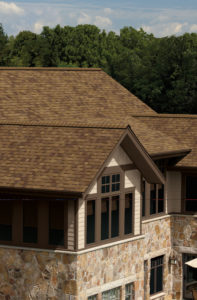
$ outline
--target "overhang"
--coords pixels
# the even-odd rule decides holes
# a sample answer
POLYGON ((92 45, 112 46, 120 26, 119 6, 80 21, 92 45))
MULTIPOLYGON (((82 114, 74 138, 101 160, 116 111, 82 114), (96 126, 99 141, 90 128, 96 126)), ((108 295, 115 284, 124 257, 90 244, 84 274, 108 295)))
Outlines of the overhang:
POLYGON ((165 182, 165 178, 164 176, 151 158, 143 146, 139 141, 133 131, 129 128, 129 129, 127 133, 121 143, 121 146, 126 153, 140 171, 147 182, 152 183, 159 183, 164 184, 165 182))

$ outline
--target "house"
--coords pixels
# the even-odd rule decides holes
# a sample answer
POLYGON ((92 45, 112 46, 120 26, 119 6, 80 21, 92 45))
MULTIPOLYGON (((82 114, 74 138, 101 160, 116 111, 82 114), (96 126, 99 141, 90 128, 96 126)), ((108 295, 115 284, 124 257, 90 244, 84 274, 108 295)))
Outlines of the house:
POLYGON ((106 74, 101 69, 43 68, 0 68, 0 299, 19 300, 17 299, 85 300, 174 299, 192 299, 192 293, 197 282, 197 271, 185 263, 197 257, 197 117, 192 115, 176 115, 158 114, 106 74))

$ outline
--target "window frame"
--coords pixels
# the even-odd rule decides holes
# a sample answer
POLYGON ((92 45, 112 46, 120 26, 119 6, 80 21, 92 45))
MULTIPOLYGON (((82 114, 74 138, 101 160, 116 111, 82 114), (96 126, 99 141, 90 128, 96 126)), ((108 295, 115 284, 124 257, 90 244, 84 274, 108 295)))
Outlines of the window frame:
MULTIPOLYGON (((125 188, 125 174, 123 169, 119 166, 112 167, 106 167, 97 180, 97 193, 87 195, 85 199, 85 248, 89 248, 93 246, 96 246, 113 242, 126 239, 134 236, 135 212, 135 187, 125 188), (110 198, 110 202, 113 196, 119 196, 119 235, 111 238, 111 224, 109 224, 109 232, 110 234, 108 239, 101 240, 101 198, 110 198), (87 202, 95 199, 95 243, 87 243, 87 202), (109 176, 120 174, 120 189, 121 190, 107 193, 101 193, 102 176, 109 176), (132 193, 132 232, 128 234, 124 234, 124 227, 125 219, 123 215, 125 212, 125 195, 131 193, 132 193)), ((109 215, 111 214, 111 210, 109 210, 109 215)))
POLYGON ((124 285, 126 286, 124 287, 125 291, 125 300, 126 298, 126 297, 130 296, 130 300, 134 300, 135 298, 135 283, 134 282, 130 282, 124 285), (132 289, 130 293, 128 294, 126 294, 126 288, 127 286, 131 286, 131 290, 132 289))
POLYGON ((192 215, 196 213, 196 211, 187 211, 186 208, 186 177, 188 176, 192 177, 196 177, 197 179, 197 173, 193 172, 183 172, 182 175, 181 193, 181 212, 185 214, 192 215))
POLYGON ((163 184, 164 190, 163 208, 163 212, 158 212, 158 207, 159 207, 158 203, 159 201, 158 196, 159 192, 158 194, 159 189, 158 188, 159 184, 157 182, 156 185, 156 213, 150 213, 151 201, 151 184, 155 184, 153 183, 148 183, 142 176, 141 179, 141 216, 142 220, 151 219, 157 217, 162 216, 166 214, 166 184, 163 184), (144 200, 145 206, 145 210, 144 208, 145 215, 142 214, 143 210, 143 194, 142 196, 143 181, 145 181, 145 202, 144 200))
POLYGON ((150 280, 149 282, 150 290, 149 292, 150 296, 153 296, 158 294, 164 291, 164 281, 163 283, 164 276, 165 260, 165 255, 159 255, 161 256, 153 257, 150 259, 150 280), (157 268, 162 266, 162 289, 159 291, 155 291, 157 284, 158 279, 157 276, 157 268), (156 270, 156 272, 154 274, 154 291, 155 292, 151 293, 151 285, 150 287, 151 281, 151 273, 152 269, 156 270), (152 260, 155 259, 160 259, 158 258, 162 257, 162 264, 155 266, 157 267, 152 267, 151 264, 152 260))

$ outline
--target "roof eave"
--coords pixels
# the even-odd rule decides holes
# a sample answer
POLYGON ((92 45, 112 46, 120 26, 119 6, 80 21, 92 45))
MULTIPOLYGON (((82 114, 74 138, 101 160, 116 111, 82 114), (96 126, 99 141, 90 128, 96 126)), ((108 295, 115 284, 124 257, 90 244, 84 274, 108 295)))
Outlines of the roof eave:
POLYGON ((126 135, 121 144, 121 146, 125 152, 126 152, 130 159, 134 162, 136 166, 140 171, 145 179, 150 183, 159 183, 164 184, 165 182, 165 178, 164 176, 154 162, 136 136, 133 131, 129 128, 127 135, 126 135))

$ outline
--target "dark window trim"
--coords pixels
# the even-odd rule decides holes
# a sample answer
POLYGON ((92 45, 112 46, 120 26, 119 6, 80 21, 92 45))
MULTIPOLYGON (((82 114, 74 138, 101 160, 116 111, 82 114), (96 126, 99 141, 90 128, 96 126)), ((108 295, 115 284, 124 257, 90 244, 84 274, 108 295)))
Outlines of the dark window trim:
MULTIPOLYGON (((141 193, 141 215, 142 221, 143 221, 147 220, 152 219, 166 215, 166 185, 164 185, 164 203, 163 212, 158 212, 158 185, 160 184, 156 184, 157 188, 156 195, 156 213, 152 214, 150 214, 150 191, 151 193, 150 186, 152 185, 145 180, 145 216, 142 216, 142 192, 141 193)), ((143 181, 144 180, 142 176, 141 179, 141 191, 142 191, 142 187, 143 181)))
MULTIPOLYGON (((48 242, 43 242, 43 235, 47 236, 49 232, 44 232, 40 228, 44 222, 47 228, 49 226, 48 221, 48 213, 46 212, 47 217, 43 220, 41 216, 40 217, 41 219, 39 220, 39 216, 41 212, 40 209, 43 203, 48 207, 49 201, 58 199, 56 197, 54 198, 50 197, 49 199, 45 198, 37 197, 29 195, 22 195, 16 194, 18 195, 4 193, 0 192, 0 201, 4 199, 11 199, 13 203, 12 226, 13 229, 12 234, 12 241, 6 241, 0 240, 1 245, 6 245, 26 248, 27 247, 42 249, 55 250, 70 250, 67 246, 67 219, 68 215, 67 204, 69 199, 65 199, 61 197, 62 201, 64 201, 64 245, 60 246, 61 245, 49 245, 48 241, 47 237, 44 239, 48 242), (38 231, 38 239, 37 243, 23 242, 23 208, 22 204, 24 199, 26 199, 38 201, 38 221, 37 225, 38 231)), ((76 246, 77 242, 76 238, 77 218, 76 219, 77 204, 76 206, 77 201, 73 200, 70 200, 74 202, 75 212, 74 216, 75 238, 74 249, 70 251, 75 251, 77 250, 76 246)))
POLYGON ((186 196, 186 177, 189 176, 193 177, 197 177, 197 173, 191 172, 182 172, 181 187, 181 213, 184 213, 186 215, 191 215, 196 214, 196 211, 186 211, 185 206, 186 202, 185 204, 186 196))
MULTIPOLYGON (((88 194, 85 198, 85 248, 89 248, 94 247, 127 239, 139 235, 134 235, 135 213, 135 187, 124 188, 125 182, 125 175, 124 171, 121 166, 116 166, 112 167, 106 167, 100 175, 97 181, 97 194, 88 194), (119 204, 119 235, 116 237, 110 238, 101 241, 101 198, 109 198, 120 195, 119 204), (96 213, 95 214, 95 242, 93 243, 87 244, 87 201, 95 200, 96 213), (117 174, 120 173, 120 191, 117 191, 109 193, 101 193, 101 184, 102 176, 109 175, 117 174), (133 193, 132 210, 132 220, 133 218, 132 227, 132 232, 128 234, 124 234, 124 221, 125 195, 129 193, 133 193)), ((110 231, 110 226, 109 229, 110 231)))
MULTIPOLYGON (((165 255, 159 255, 161 256, 153 257, 150 259, 150 283, 151 281, 151 270, 154 269, 158 269, 156 268, 162 266, 162 289, 160 291, 152 293, 153 294, 149 293, 151 297, 152 296, 154 295, 155 296, 158 294, 163 292, 164 290, 164 282, 163 284, 164 279, 164 275, 165 259, 165 255), (159 258, 162 257, 162 264, 155 266, 157 267, 152 267, 151 265, 151 261, 154 259, 159 258)), ((156 273, 154 273, 154 287, 156 287, 157 280, 158 280, 156 276, 156 273)))

